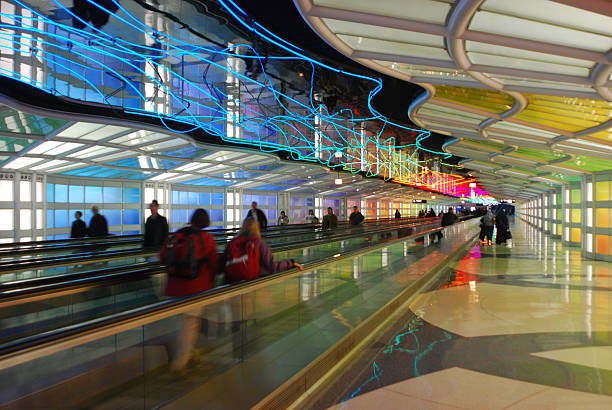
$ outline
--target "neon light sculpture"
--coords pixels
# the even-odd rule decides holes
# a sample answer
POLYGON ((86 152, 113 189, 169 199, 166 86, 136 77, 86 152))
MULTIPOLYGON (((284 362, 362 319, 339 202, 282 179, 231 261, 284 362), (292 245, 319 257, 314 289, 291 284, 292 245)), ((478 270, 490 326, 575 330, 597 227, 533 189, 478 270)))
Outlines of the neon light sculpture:
POLYGON ((2 3, 14 6, 1 9, 0 44, 4 55, 13 56, 15 61, 30 58, 30 65, 20 62, 18 71, 6 57, 0 63, 0 75, 8 76, 53 94, 64 95, 86 101, 119 106, 127 113, 158 118, 170 131, 181 133, 201 129, 228 142, 252 146, 266 152, 287 151, 295 159, 315 162, 353 172, 366 171, 366 175, 379 175, 398 182, 456 196, 465 196, 460 183, 464 177, 433 171, 413 158, 419 149, 448 158, 451 154, 427 150, 420 143, 431 135, 428 130, 416 129, 391 122, 372 107, 371 100, 382 88, 382 80, 340 70, 310 58, 300 48, 285 41, 250 19, 232 0, 219 0, 220 4, 242 25, 261 39, 286 51, 286 56, 263 56, 251 44, 231 44, 224 48, 206 45, 196 45, 147 26, 115 0, 116 12, 112 12, 91 0, 87 0, 94 6, 109 14, 121 37, 113 36, 84 21, 58 2, 54 1, 58 10, 85 25, 85 29, 81 30, 54 20, 19 0, 2 3), (337 75, 353 77, 373 84, 366 101, 371 115, 357 118, 349 108, 332 111, 316 97, 314 87, 315 70, 333 71, 337 75), (303 99, 289 93, 265 69, 268 61, 296 60, 308 63, 311 69, 309 87, 303 99), (414 144, 396 145, 394 138, 383 138, 383 132, 387 124, 416 133, 416 140, 414 144), (239 67, 246 61, 259 67, 260 77, 246 75, 239 67), (383 125, 378 133, 365 132, 362 124, 371 120, 380 121, 383 125), (168 119, 191 125, 189 130, 177 130, 168 119), (269 106, 259 104, 260 96, 265 93, 269 106), (134 38, 144 38, 142 44, 128 39, 134 38))

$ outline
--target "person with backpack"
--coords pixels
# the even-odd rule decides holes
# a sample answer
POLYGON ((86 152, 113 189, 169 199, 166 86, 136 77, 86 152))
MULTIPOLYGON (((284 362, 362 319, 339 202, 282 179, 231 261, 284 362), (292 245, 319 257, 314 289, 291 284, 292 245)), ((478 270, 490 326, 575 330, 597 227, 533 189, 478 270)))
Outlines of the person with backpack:
POLYGON ((291 259, 275 261, 270 246, 262 239, 259 224, 252 218, 247 218, 244 222, 237 237, 234 238, 227 246, 222 257, 226 281, 233 283, 245 280, 251 280, 265 274, 274 273, 290 269, 295 267, 302 271, 303 266, 291 259))
MULTIPOLYGON (((181 229, 170 235, 164 244, 160 252, 160 260, 167 267, 168 277, 165 292, 167 296, 181 297, 205 291, 211 289, 217 270, 218 261, 214 237, 209 233, 202 230, 210 225, 210 219, 208 213, 201 208, 194 211, 189 226, 181 229)), ((171 363, 171 371, 180 373, 184 368, 190 359, 196 346, 201 325, 201 308, 196 311, 189 312, 181 316, 177 337, 176 348, 171 363)))
POLYGON ((486 244, 490 245, 492 244, 492 240, 494 228, 494 217, 490 209, 491 208, 487 208, 485 213, 481 220, 481 224, 480 239, 482 244, 486 244))

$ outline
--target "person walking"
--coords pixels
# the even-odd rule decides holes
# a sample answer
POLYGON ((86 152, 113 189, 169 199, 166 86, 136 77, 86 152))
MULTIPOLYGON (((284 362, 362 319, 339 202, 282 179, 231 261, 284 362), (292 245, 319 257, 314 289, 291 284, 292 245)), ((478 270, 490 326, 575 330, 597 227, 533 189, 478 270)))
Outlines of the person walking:
POLYGON ((277 221, 277 225, 281 226, 290 224, 289 223, 289 219, 285 212, 286 211, 281 211, 277 221))
POLYGON ((434 210, 432 209, 434 208, 430 208, 430 210, 426 213, 425 217, 429 218, 433 217, 436 217, 436 214, 434 210))
POLYGON ((505 244, 511 237, 509 230, 509 223, 508 218, 500 205, 497 211, 495 218, 495 226, 497 230, 496 237, 496 244, 505 244))
MULTIPOLYGON (((210 219, 208 214, 205 210, 200 208, 193 213, 189 226, 181 229, 168 237, 159 254, 161 260, 168 268, 168 278, 165 290, 167 296, 181 297, 205 291, 211 289, 216 272, 218 263, 215 239, 211 234, 202 230, 210 225, 210 219)), ((172 357, 170 367, 172 372, 181 374, 190 359, 197 360, 198 354, 194 351, 196 346, 201 325, 202 308, 198 308, 182 315, 179 322, 174 353, 172 357)))
POLYGON ((333 213, 333 209, 330 207, 327 208, 327 213, 323 218, 322 226, 323 230, 331 230, 337 228, 338 224, 338 220, 337 216, 333 213))
POLYGON ((108 236, 108 224, 106 219, 103 215, 99 214, 99 210, 97 206, 93 205, 91 209, 93 213, 93 215, 90 221, 88 231, 88 236, 93 237, 97 237, 108 236))
POLYGON ((358 207, 353 205, 353 209, 349 217, 349 222, 352 226, 356 226, 360 225, 363 221, 364 220, 364 216, 358 211, 358 207))
POLYGON ((149 207, 151 214, 146 220, 144 234, 143 248, 151 247, 158 248, 163 245, 168 236, 169 228, 166 218, 158 213, 159 207, 157 200, 153 200, 149 207))
POLYGON ((481 226, 480 239, 482 244, 487 244, 492 245, 492 240, 494 228, 494 217, 490 209, 491 208, 487 208, 485 213, 481 220, 481 226))
POLYGON ((87 234, 87 228, 85 222, 81 220, 82 215, 82 211, 75 211, 75 219, 72 224, 71 229, 70 238, 84 238, 87 234))
POLYGON ((253 201, 251 205, 251 208, 247 214, 246 218, 251 218, 258 222, 261 231, 265 231, 267 228, 268 222, 264 212, 257 208, 257 202, 253 201))
POLYGON ((399 219, 401 218, 401 214, 399 210, 400 209, 396 209, 394 217, 396 218, 394 219, 399 219))

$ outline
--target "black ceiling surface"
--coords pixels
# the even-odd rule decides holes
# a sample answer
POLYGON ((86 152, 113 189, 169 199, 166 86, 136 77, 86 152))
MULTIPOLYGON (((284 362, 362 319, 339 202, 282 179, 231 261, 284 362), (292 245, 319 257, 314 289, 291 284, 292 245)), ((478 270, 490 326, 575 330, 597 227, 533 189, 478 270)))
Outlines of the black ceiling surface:
MULTIPOLYGON (((372 101, 374 108, 394 121, 410 126, 414 126, 407 114, 410 103, 425 90, 421 86, 391 77, 370 69, 350 59, 339 52, 318 36, 303 19, 292 0, 233 0, 252 17, 251 18, 286 40, 299 46, 320 59, 324 60, 330 65, 366 75, 383 78, 383 89, 372 101)), ((433 132, 431 137, 423 141, 423 146, 432 150, 441 151, 441 146, 449 138, 433 132)))

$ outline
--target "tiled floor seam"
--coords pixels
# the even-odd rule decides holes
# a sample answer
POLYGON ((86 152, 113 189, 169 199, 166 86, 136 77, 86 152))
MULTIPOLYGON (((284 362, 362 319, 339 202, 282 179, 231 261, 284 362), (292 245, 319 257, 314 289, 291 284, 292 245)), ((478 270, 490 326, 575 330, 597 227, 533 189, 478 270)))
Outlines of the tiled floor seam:
POLYGON ((509 409, 525 400, 526 400, 544 392, 553 388, 549 386, 542 386, 543 387, 542 389, 528 395, 519 399, 516 401, 502 408, 502 410, 509 409))
POLYGON ((391 389, 387 387, 383 387, 379 389, 382 390, 387 391, 417 400, 438 404, 438 405, 451 407, 464 410, 470 410, 469 408, 465 407, 461 407, 454 405, 437 401, 432 399, 428 399, 411 395, 391 389))

